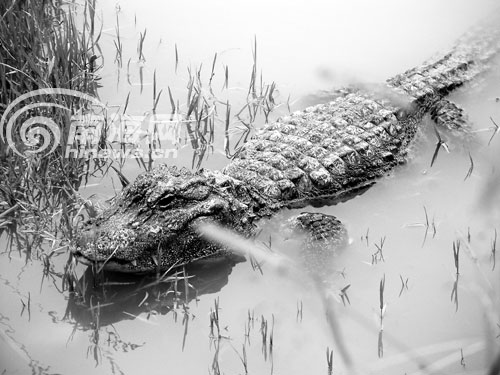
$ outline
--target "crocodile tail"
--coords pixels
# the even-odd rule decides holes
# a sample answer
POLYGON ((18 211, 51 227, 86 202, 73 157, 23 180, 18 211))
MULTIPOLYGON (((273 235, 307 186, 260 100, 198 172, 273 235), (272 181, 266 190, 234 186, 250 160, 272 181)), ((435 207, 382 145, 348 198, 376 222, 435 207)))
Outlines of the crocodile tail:
POLYGON ((459 38, 456 43, 452 53, 460 57, 468 59, 478 63, 488 63, 490 59, 498 53, 500 49, 500 7, 490 15, 490 16, 474 26, 459 38))
POLYGON ((420 101, 431 96, 443 97, 451 91, 469 81, 488 68, 489 63, 500 50, 500 8, 497 12, 473 27, 458 39, 450 53, 433 60, 428 61, 421 65, 387 80, 387 84, 398 91, 420 101))

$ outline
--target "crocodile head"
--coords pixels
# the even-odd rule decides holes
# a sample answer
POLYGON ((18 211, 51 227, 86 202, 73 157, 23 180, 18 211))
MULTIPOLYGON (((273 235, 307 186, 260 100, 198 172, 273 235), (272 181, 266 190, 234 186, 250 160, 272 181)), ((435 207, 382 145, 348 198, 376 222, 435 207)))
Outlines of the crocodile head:
POLYGON ((206 241, 199 235, 196 229, 201 222, 211 220, 243 232, 253 226, 245 213, 247 208, 245 204, 235 198, 235 193, 227 191, 235 188, 230 178, 217 172, 202 172, 194 174, 188 171, 165 166, 161 166, 141 175, 115 198, 110 208, 106 209, 97 217, 86 222, 78 233, 72 245, 72 253, 85 264, 94 264, 99 268, 127 272, 148 272, 160 269, 165 269, 224 251, 221 247, 206 241))

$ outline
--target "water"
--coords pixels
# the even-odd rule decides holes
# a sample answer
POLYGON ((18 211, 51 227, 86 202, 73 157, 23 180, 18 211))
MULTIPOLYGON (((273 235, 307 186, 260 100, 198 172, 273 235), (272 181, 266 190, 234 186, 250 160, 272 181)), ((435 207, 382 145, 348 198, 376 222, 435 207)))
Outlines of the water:
MULTIPOLYGON (((337 216, 348 226, 350 245, 336 256, 327 289, 335 300, 335 315, 342 332, 342 341, 359 373, 414 374, 423 365, 431 366, 427 373, 483 373, 493 353, 498 352, 500 331, 499 268, 493 269, 491 251, 495 228, 500 231, 499 195, 497 189, 500 140, 497 135, 487 147, 491 132, 478 132, 475 140, 469 144, 442 131, 452 149, 449 155, 442 149, 435 165, 429 169, 435 142, 432 126, 426 121, 407 164, 400 167, 363 194, 337 206, 314 209, 337 216), (385 274, 383 334, 379 342, 379 285, 385 274), (461 244, 459 257, 458 304, 454 298, 456 275, 452 244, 459 239, 461 244), (348 285, 349 302, 342 303, 339 291, 348 285), (469 152, 475 162, 472 176, 464 181, 470 165, 469 152), (375 254, 383 237, 383 258, 375 254), (430 225, 426 234, 424 206, 430 225)), ((1 253, 0 371, 9 374, 40 373, 84 374, 137 373, 162 374, 172 372, 183 374, 212 373, 217 362, 221 373, 245 373, 244 361, 250 373, 327 373, 326 349, 333 348, 333 372, 340 374, 348 372, 329 330, 319 288, 302 272, 292 274, 263 265, 263 275, 249 264, 220 262, 187 270, 199 277, 190 281, 199 294, 190 289, 188 310, 175 303, 174 292, 185 293, 186 285, 143 288, 145 281, 114 280, 104 295, 95 290, 91 308, 72 299, 68 292, 60 292, 60 278, 43 278, 43 263, 35 259, 25 264, 23 252, 1 253), (210 318, 217 300, 221 340, 211 337, 210 318), (266 351, 263 346, 262 322, 267 322, 266 351), (100 313, 96 314, 96 298, 101 300, 100 313), (161 292, 161 305, 153 297, 161 292), (269 346, 272 329, 272 355, 269 346)), ((204 65, 208 71, 215 52, 219 53, 217 83, 223 87, 223 64, 229 66, 231 90, 221 93, 236 103, 242 102, 252 67, 252 40, 257 35, 259 68, 267 81, 276 80, 284 103, 290 94, 292 111, 317 100, 317 91, 354 81, 377 82, 413 66, 450 45, 463 31, 494 8, 494 1, 449 1, 433 2, 362 1, 348 2, 271 4, 263 2, 235 5, 218 1, 178 3, 149 2, 147 7, 128 1, 119 2, 120 31, 126 55, 131 57, 131 87, 126 79, 127 56, 118 80, 114 56, 115 3, 101 4, 104 24, 103 47, 105 54, 101 98, 111 104, 122 104, 131 91, 129 111, 139 115, 151 109, 152 75, 156 68, 159 90, 170 85, 175 95, 185 97, 186 65, 204 65), (136 62, 138 33, 148 28, 144 47, 145 63, 136 62), (144 68, 144 88, 140 96, 139 67, 144 68), (175 75, 175 42, 181 58, 175 75)), ((492 127, 490 116, 500 123, 499 76, 494 70, 477 84, 460 90, 451 97, 465 108, 476 130, 492 127)), ((113 175, 82 190, 83 195, 112 196, 120 184, 113 175)), ((216 169, 226 164, 219 123, 213 152, 203 166, 216 169)), ((291 242, 279 237, 272 222, 259 237, 265 242, 272 233, 272 249, 288 254, 291 242)), ((188 144, 170 164, 190 166, 192 151, 188 144)), ((67 255, 53 256, 54 270, 62 273, 67 255)), ((134 161, 125 165, 126 176, 132 178, 140 171, 134 161)), ((297 212, 289 210, 274 221, 282 221, 297 212)), ((169 98, 164 95, 160 102, 166 109, 169 98)), ((81 282, 90 294, 94 285, 81 282)), ((86 268, 80 267, 77 274, 83 278, 86 268)), ((285 104, 275 114, 286 113, 285 104)))

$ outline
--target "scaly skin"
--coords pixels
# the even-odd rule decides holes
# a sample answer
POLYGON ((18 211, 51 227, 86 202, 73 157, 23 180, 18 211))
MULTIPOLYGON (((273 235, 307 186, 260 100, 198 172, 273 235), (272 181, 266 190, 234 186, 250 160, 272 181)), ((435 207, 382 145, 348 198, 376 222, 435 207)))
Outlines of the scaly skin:
POLYGON ((195 227, 206 219, 215 221, 245 235, 253 234, 255 220, 272 214, 284 206, 303 207, 317 199, 327 199, 334 202, 369 184, 405 160, 407 149, 423 116, 430 113, 437 123, 454 128, 463 127, 464 123, 457 106, 443 99, 448 93, 471 79, 486 68, 489 60, 499 48, 500 33, 495 30, 475 30, 464 36, 450 53, 443 57, 389 79, 385 85, 371 89, 347 89, 338 91, 338 97, 330 103, 317 105, 281 118, 265 126, 244 146, 227 167, 220 172, 203 170, 195 174, 163 166, 141 175, 116 198, 112 206, 97 218, 88 222, 77 237, 73 252, 81 260, 111 269, 127 272, 146 272, 186 263, 199 258, 217 254, 221 249, 199 237, 195 227))

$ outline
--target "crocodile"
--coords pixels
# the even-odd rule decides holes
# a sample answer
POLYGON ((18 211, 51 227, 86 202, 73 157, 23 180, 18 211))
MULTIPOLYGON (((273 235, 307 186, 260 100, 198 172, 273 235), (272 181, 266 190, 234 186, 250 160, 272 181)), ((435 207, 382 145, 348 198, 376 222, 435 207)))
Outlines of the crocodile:
MULTIPOLYGON (((197 259, 224 253, 225 247, 205 239, 198 230, 201 223, 214 222, 246 236, 254 234, 257 220, 271 216, 284 207, 302 207, 318 204, 331 204, 349 198, 406 161, 409 147, 424 116, 430 115, 437 125, 468 131, 461 108, 445 98, 451 91, 465 84, 487 69, 500 47, 499 27, 483 26, 476 27, 461 37, 448 54, 439 56, 373 87, 353 87, 337 90, 334 99, 279 118, 258 130, 221 171, 202 169, 195 172, 164 165, 140 175, 115 198, 111 206, 96 217, 87 221, 76 236, 72 245, 72 253, 85 264, 92 264, 105 269, 135 273, 149 272, 191 262, 197 259)), ((333 235, 326 229, 319 230, 319 236, 334 237, 343 233, 342 225, 336 218, 320 214, 304 214, 301 221, 322 228, 332 227, 333 235)))

